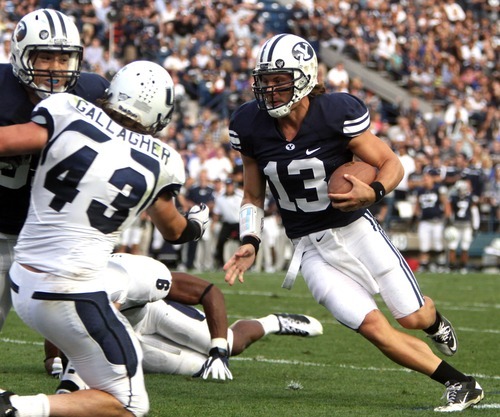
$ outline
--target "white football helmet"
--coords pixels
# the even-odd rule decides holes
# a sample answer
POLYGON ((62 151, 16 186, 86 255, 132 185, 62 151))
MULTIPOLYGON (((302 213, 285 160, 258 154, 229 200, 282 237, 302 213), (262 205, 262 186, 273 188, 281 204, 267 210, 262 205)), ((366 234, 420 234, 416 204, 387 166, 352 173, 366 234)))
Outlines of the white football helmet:
POLYGON ((142 133, 153 135, 161 130, 170 122, 174 107, 174 84, 170 75, 161 65, 148 61, 135 61, 128 64, 118 71, 113 78, 107 91, 106 102, 103 107, 121 115, 135 123, 136 127, 140 129, 142 133))
POLYGON ((273 118, 280 118, 288 115, 293 104, 297 102, 310 93, 317 83, 318 64, 316 54, 311 45, 302 38, 291 34, 279 34, 266 41, 259 51, 256 67, 253 72, 254 80, 252 88, 258 104, 260 108, 267 111, 273 118), (277 73, 289 73, 292 78, 290 82, 274 85, 268 85, 265 77, 277 73), (273 93, 277 91, 283 91, 288 88, 293 91, 291 99, 286 103, 275 104, 273 100, 273 93))
POLYGON ((456 241, 459 237, 459 233, 458 229, 454 226, 450 225, 451 226, 447 226, 444 230, 443 236, 446 242, 451 242, 456 241))
POLYGON ((72 20, 60 12, 50 9, 41 9, 32 12, 23 17, 18 23, 13 33, 11 45, 11 61, 14 75, 26 86, 36 91, 39 97, 45 98, 54 93, 64 92, 74 87, 78 80, 83 53, 78 29, 72 20), (43 70, 35 69, 37 59, 40 52, 48 52, 68 54, 68 67, 64 70, 43 70), (43 77, 43 85, 39 80, 35 81, 35 77, 43 77))

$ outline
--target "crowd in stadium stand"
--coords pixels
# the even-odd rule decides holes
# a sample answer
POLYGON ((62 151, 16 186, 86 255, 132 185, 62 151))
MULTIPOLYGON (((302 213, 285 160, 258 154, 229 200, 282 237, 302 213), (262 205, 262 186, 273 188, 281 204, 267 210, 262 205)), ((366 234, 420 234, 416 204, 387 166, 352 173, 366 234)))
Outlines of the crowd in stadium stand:
MULTIPOLYGON (((499 232, 500 118, 499 108, 500 90, 498 0, 393 1, 371 0, 315 0, 293 1, 219 0, 43 0, 37 1, 1 0, 0 31, 3 43, 0 53, 0 62, 8 62, 11 33, 17 20, 35 8, 47 7, 57 9, 74 18, 80 30, 85 48, 83 70, 100 73, 109 79, 123 64, 140 59, 158 62, 170 72, 176 84, 176 116, 163 133, 162 139, 178 149, 185 159, 188 180, 183 195, 187 195, 205 173, 216 199, 231 179, 237 186, 241 176, 240 155, 230 149, 227 125, 232 111, 240 104, 252 98, 251 77, 256 52, 263 42, 277 32, 286 31, 304 37, 315 47, 320 59, 320 75, 328 90, 350 92, 365 101, 371 110, 373 132, 388 142, 400 156, 407 174, 397 190, 386 201, 386 207, 374 208, 389 231, 394 221, 410 217, 399 202, 410 203, 419 172, 432 171, 451 190, 458 177, 469 179, 480 210, 481 217, 480 232, 499 232), (360 79, 349 75, 341 63, 330 69, 321 59, 320 47, 329 47, 394 81, 397 85, 406 89, 415 97, 409 105, 386 102, 365 87, 360 79), (421 110, 420 99, 432 103, 433 111, 427 114, 421 110)), ((270 271, 285 268, 288 248, 285 237, 279 235, 279 220, 273 202, 269 200, 266 238, 274 247, 263 249, 262 261, 257 267, 270 271)), ((199 264, 183 249, 179 264, 193 270, 199 264)), ((193 201, 182 197, 178 204, 185 210, 193 201)), ((161 244, 153 240, 153 251, 160 251, 161 244)), ((218 230, 215 221, 212 236, 215 243, 218 230)), ((206 265, 197 269, 208 270, 221 265, 206 265)), ((145 219, 139 226, 145 229, 145 219)))

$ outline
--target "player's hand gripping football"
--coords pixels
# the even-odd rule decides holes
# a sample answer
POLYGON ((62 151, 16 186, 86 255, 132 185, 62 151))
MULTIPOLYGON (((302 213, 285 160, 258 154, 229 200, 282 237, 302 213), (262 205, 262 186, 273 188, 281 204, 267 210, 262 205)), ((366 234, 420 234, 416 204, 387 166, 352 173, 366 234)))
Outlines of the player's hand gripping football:
POLYGON ((212 379, 219 380, 233 379, 232 373, 229 369, 229 363, 228 350, 217 347, 213 347, 209 352, 209 357, 198 372, 193 375, 193 377, 200 377, 205 380, 211 376, 212 379))
POLYGON ((201 233, 198 239, 201 238, 205 231, 208 227, 209 221, 209 208, 205 204, 201 203, 200 205, 195 205, 188 211, 186 216, 189 221, 193 221, 199 224, 201 228, 201 233))
POLYGON ((344 194, 335 194, 329 193, 328 195, 332 202, 333 207, 342 211, 347 212, 353 211, 370 206, 374 203, 373 193, 374 194, 373 189, 367 184, 353 176, 347 174, 345 178, 348 181, 352 183, 352 189, 348 192, 344 194))

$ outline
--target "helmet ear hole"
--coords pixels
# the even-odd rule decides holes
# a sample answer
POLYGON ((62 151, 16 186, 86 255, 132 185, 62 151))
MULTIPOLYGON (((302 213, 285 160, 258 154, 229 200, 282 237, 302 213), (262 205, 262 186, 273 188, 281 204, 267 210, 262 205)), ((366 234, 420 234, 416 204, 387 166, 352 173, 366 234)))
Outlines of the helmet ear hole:
POLYGON ((318 65, 316 53, 310 44, 305 40, 299 36, 288 34, 280 34, 273 37, 264 43, 259 52, 257 62, 253 74, 255 81, 252 88, 258 104, 261 109, 265 109, 273 117, 278 118, 287 116, 290 112, 293 105, 311 92, 317 83, 317 79, 318 65), (259 77, 284 72, 288 72, 292 74, 293 92, 291 99, 286 103, 277 103, 276 106, 270 106, 268 102, 264 99, 270 91, 269 86, 265 86, 258 82, 259 77))

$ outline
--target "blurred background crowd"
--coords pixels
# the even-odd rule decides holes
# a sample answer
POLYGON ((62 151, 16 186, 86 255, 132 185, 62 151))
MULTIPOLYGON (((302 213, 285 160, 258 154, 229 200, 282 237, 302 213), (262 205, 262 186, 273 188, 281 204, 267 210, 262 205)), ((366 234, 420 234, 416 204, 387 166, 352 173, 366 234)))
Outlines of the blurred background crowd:
MULTIPOLYGON (((474 237, 484 237, 482 249, 488 249, 497 267, 500 256, 499 224, 500 178, 500 90, 498 0, 399 0, 218 0, 0 0, 1 63, 9 60, 11 34, 19 18, 37 8, 54 8, 72 17, 79 28, 85 48, 83 70, 99 73, 109 79, 123 65, 138 59, 155 61, 168 69, 176 84, 176 107, 174 119, 160 137, 183 154, 188 179, 178 203, 180 209, 187 210, 191 205, 204 202, 210 205, 213 215, 211 230, 201 241, 181 247, 170 247, 156 237, 146 217, 125 233, 120 251, 150 254, 179 268, 202 271, 219 270, 238 237, 238 208, 241 201, 241 160, 229 146, 228 123, 232 111, 242 103, 253 98, 251 73, 259 46, 273 34, 283 32, 294 33, 307 39, 317 51, 320 63, 319 78, 330 91, 350 92, 364 100, 370 108, 373 132, 388 143, 401 158, 406 170, 404 181, 374 211, 389 233, 412 232, 419 220, 415 215, 417 201, 415 191, 422 186, 424 174, 430 172, 434 183, 446 188, 452 197, 458 180, 466 180, 479 214, 479 223, 474 225, 474 237), (349 73, 344 64, 353 61, 411 94, 411 101, 388 100, 372 88, 366 88, 363 78, 349 73), (324 51, 334 51, 345 59, 333 63, 324 57, 324 51)), ((282 230, 272 199, 267 204, 263 243, 256 269, 272 272, 286 269, 291 250, 282 230)))

